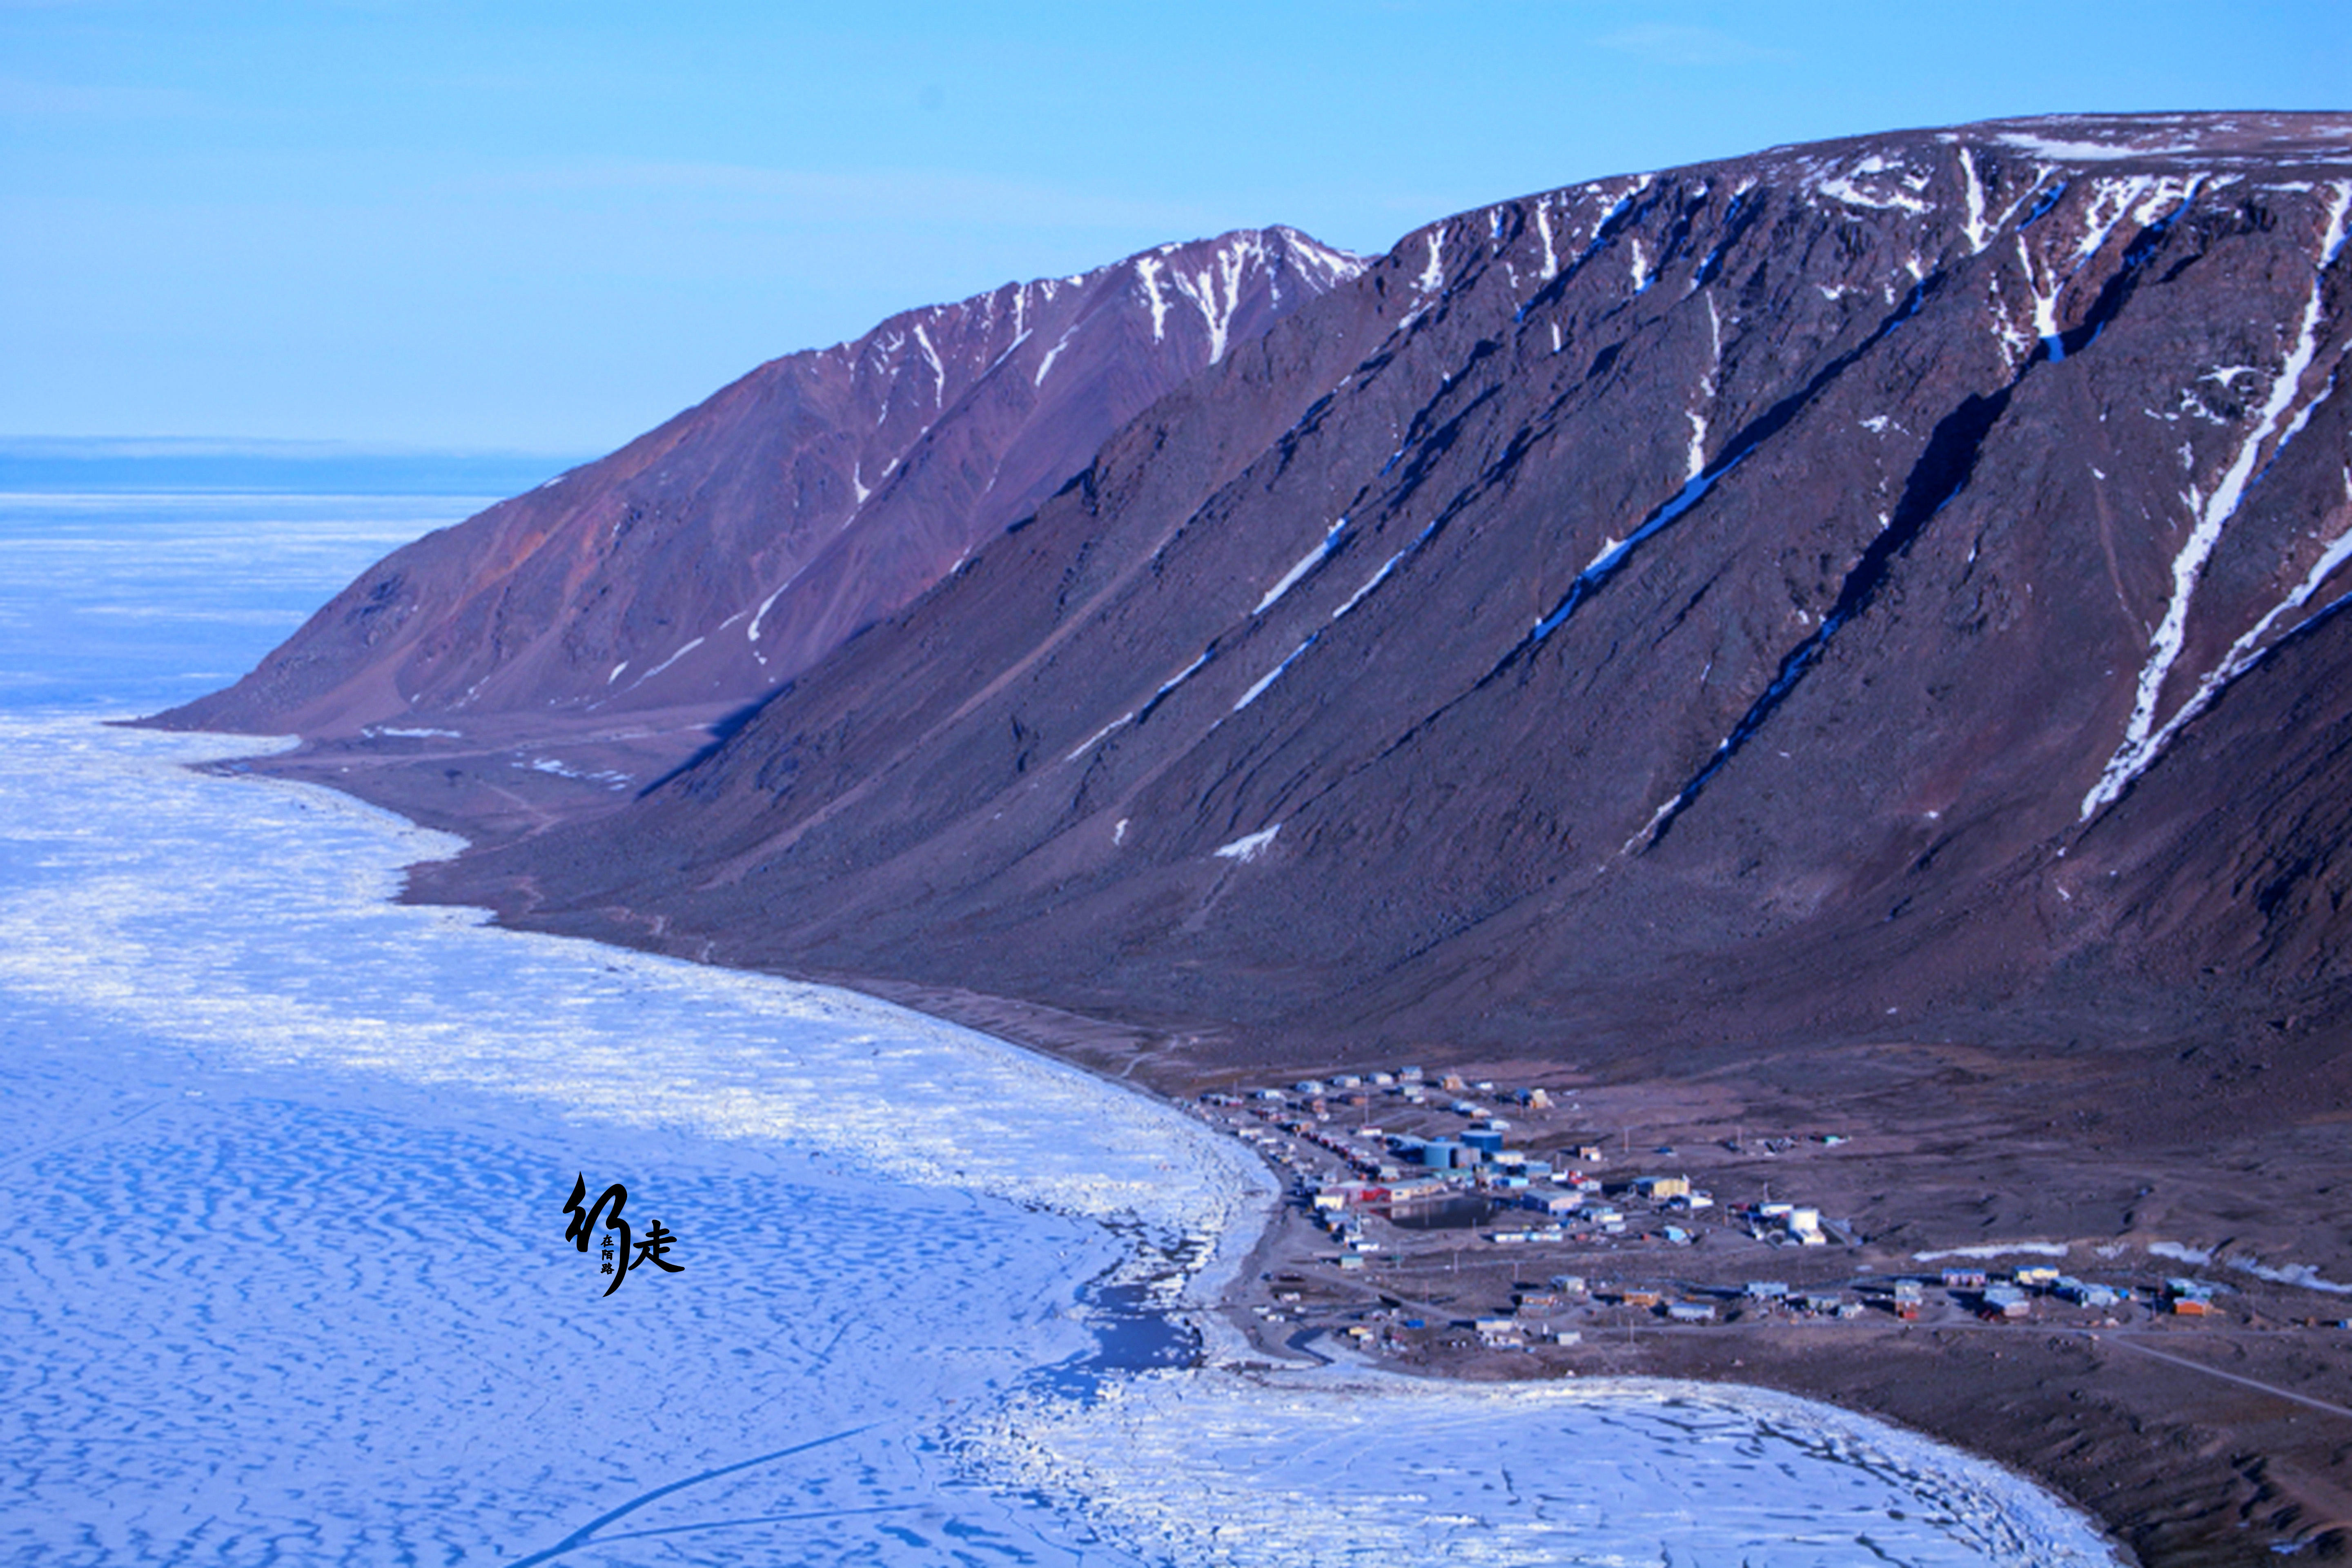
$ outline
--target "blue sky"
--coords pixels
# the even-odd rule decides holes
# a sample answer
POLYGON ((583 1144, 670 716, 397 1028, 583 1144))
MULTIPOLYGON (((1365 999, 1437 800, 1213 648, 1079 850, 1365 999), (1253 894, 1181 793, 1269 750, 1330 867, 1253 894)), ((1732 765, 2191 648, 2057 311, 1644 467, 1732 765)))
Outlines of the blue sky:
POLYGON ((581 455, 610 447, 772 355, 856 335, 894 310, 1103 262, 1155 242, 1280 221, 1365 251, 1448 212, 1584 178, 1874 130, 2053 110, 2352 107, 2352 6, 2339 0, 2276 3, 1671 4, 1584 0, 1304 0, 1259 4, 643 4, 0 0, 0 434, 253 437, 581 455))

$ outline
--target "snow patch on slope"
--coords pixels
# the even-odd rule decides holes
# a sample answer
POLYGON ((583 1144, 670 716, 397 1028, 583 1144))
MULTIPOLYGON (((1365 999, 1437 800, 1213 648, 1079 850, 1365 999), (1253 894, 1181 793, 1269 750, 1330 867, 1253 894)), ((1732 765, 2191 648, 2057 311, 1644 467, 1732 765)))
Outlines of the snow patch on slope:
POLYGON ((2153 637, 2123 742, 2082 804, 2080 816, 2085 821, 2116 798, 2150 764, 2200 697, 2210 702, 2210 692, 2192 696, 2170 723, 2158 728, 2155 717, 2165 684, 2185 645, 2188 619, 2198 585, 2225 528, 2236 514, 2260 459, 2277 451, 2300 430, 2310 411, 2307 405, 2289 422, 2305 374, 2317 353, 2319 326, 2325 305, 2325 264, 2345 240, 2347 208, 2352 208, 2352 182, 2337 182, 2317 252, 2319 261, 2293 348, 2289 351, 2252 426, 2210 496, 2201 496, 2192 484, 2186 495, 2196 523, 2172 565, 2173 588, 2164 618, 2153 637))
POLYGON ((1336 549, 1348 527, 1348 519, 1343 516, 1334 523, 1323 540, 1305 555, 1269 590, 1251 613, 1253 617, 1263 615, 1271 608, 1336 549))
POLYGON ((2195 153, 2204 150, 2193 143, 2147 146, 2060 140, 2020 132, 2005 132, 1998 140, 2032 154, 2059 162, 2107 162, 2195 153))
POLYGON ((1205 266, 1196 273, 1175 272, 1172 279, 1179 292, 1192 302, 1202 315, 1210 338, 1209 363, 1221 363, 1229 346, 1231 322, 1240 302, 1243 281, 1253 265, 1264 268, 1264 246, 1257 237, 1250 236, 1217 247, 1205 266))
POLYGON ((1319 631, 1305 639, 1274 668, 1245 690, 1234 705, 1232 712, 1238 713, 1251 705, 1301 656, 1319 639, 1319 631))
POLYGON ((633 682, 633 689, 651 679, 704 644, 706 637, 697 637, 679 647, 660 664, 646 672, 633 682))
POLYGON ((1213 851, 1213 857, 1231 859, 1245 864, 1255 860, 1275 841, 1282 825, 1277 823, 1264 829, 1229 842, 1213 851))
POLYGON ((1160 289, 1160 277, 1163 269, 1162 263, 1154 256, 1139 257, 1134 264, 1139 284, 1151 313, 1154 342, 1164 341, 1168 305, 1160 289))
POLYGON ((1137 715, 1133 712, 1129 712, 1111 721, 1078 745, 1066 756, 1066 762, 1076 762, 1094 747, 1118 730, 1132 721, 1137 715))
POLYGON ((1443 258, 1444 236, 1441 230, 1433 229, 1426 234, 1427 261, 1423 270, 1415 282, 1421 295, 1427 296, 1440 292, 1444 283, 1443 258))

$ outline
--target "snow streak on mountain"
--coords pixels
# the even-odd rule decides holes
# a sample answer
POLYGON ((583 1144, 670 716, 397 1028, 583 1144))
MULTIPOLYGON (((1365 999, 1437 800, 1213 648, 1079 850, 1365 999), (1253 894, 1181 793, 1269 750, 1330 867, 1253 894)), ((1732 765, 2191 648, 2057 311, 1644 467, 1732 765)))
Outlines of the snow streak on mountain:
MULTIPOLYGON (((698 599, 609 669, 600 600, 519 594, 479 568, 458 597, 512 608, 423 638, 390 689, 454 713, 533 669, 560 707, 765 657, 798 676, 710 752, 623 810, 478 853, 430 880, 435 896, 494 900, 510 918, 749 963, 950 984, 1129 1018, 1196 1021, 1244 1039, 1478 1037, 1853 1028, 1894 1008, 1974 1016, 2199 993, 2271 1000, 2341 983, 2352 647, 2352 416, 2335 393, 2352 328, 2344 247, 2352 205, 2352 120, 2248 115, 2040 119, 1829 142, 1547 192, 1432 225, 1366 268, 1284 234, 1135 258, 1087 286, 1121 293, 1129 352, 1192 333, 1192 369, 1093 452, 959 491, 1005 504, 895 513, 926 562, 889 605, 778 595, 845 546, 752 553, 721 583, 658 551, 613 578, 696 581, 698 599), (1257 314, 1223 306, 1249 276, 1268 279, 1257 314)), ((957 307, 962 333, 936 375, 906 374, 948 334, 919 312, 835 355, 893 356, 872 445, 847 414, 827 417, 824 530, 867 531, 867 507, 933 472, 947 411, 977 407, 985 353, 1018 356, 1018 388, 1052 387, 1074 328, 1033 291, 957 307)), ((751 465, 677 480, 705 508, 768 470, 751 465)), ((665 432, 613 458, 659 489, 665 432)), ((653 521, 614 499, 595 515, 616 541, 653 521)), ((322 682, 383 667, 341 655, 322 682)))

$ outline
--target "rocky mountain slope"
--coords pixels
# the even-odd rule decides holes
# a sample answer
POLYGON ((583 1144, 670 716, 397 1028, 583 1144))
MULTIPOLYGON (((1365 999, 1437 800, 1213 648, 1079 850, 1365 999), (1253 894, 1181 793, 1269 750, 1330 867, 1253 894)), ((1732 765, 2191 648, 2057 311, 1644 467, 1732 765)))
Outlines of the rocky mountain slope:
MULTIPOLYGON (((183 727, 299 732, 318 768, 439 776, 538 790, 544 811, 574 810, 671 766, 708 739, 707 724, 761 698, 856 632, 904 605, 1076 472, 1114 429, 1167 392, 1362 268, 1361 260, 1278 227, 1164 247, 1078 276, 1027 283, 894 317, 858 341, 774 360, 617 452, 397 552, 363 575, 236 687, 165 716, 183 727)), ((425 814, 469 825, 499 798, 488 786, 452 792, 425 814)))
POLYGON ((2015 121, 1823 143, 1507 201, 1417 231, 1367 272, 1233 350, 1114 437, 1079 477, 898 616, 817 663, 712 753, 620 815, 436 868, 427 895, 496 900, 511 919, 663 944, 719 961, 951 984, 1114 1017, 1181 1022, 1248 1042, 1616 1041, 1622 1047, 1876 1027, 2168 1039, 2217 1006, 2274 1012, 2290 1036, 2343 978, 2352 642, 2352 405, 2335 395, 2351 328, 2352 121, 2249 115, 2015 121))
MULTIPOLYGON (((780 470, 727 458, 730 398, 616 456, 609 499, 544 544, 378 569, 233 694, 179 715, 311 735, 289 768, 478 836, 475 851, 413 873, 412 897, 493 905, 511 922, 857 984, 1172 1090, 1412 1058, 1584 1096, 1585 1135, 1755 1152, 1741 1130, 1842 1131, 1837 1149, 1792 1139, 1717 1183, 1728 1201, 1802 1191, 1857 1235, 1824 1271, 2053 1252, 2276 1284, 2217 1321, 1867 1335, 1659 1333, 1653 1360, 1581 1364, 1758 1379, 1889 1414, 2053 1479, 2151 1563, 2200 1568, 2347 1551, 2338 1316, 2344 1309, 2352 810, 2352 115, 2242 115, 2025 120, 1825 142, 1505 201, 1421 230, 1265 327, 1194 347, 1200 366, 1088 451, 968 485, 991 521, 945 536, 931 500, 894 515, 927 565, 897 578, 887 531, 837 521, 879 471, 846 435, 914 400, 898 485, 968 401, 915 350, 881 401, 767 446, 809 472, 815 542, 724 572, 718 521, 780 470), (772 696, 656 786, 607 791, 536 766, 633 772, 605 709, 709 719, 726 659, 772 696), (876 574, 898 606, 837 609, 876 574), (435 616, 403 608, 436 564, 435 616)), ((1570 1252, 1580 1268, 1719 1286, 1786 1274, 1788 1257, 1719 1232, 1570 1252)), ((1154 309, 1140 260, 1111 278, 1129 354, 1213 319, 1154 309)), ((467 525, 487 546, 564 513, 575 479, 467 525)), ((1038 328, 1010 392, 1064 373, 1038 328)))

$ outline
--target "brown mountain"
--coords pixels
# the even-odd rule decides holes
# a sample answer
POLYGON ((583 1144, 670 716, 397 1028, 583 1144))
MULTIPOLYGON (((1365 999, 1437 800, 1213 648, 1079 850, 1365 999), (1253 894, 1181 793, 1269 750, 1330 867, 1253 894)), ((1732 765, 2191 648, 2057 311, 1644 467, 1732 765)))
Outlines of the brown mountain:
MULTIPOLYGON (((1893 1415, 2052 1479, 2156 1565, 2345 1555, 2351 1379, 2315 1321, 2341 1316, 2352 1056, 2345 1047, 2352 837, 2352 115, 2044 118, 1833 142, 1554 191, 1450 218, 1204 364, 1082 458, 1025 468, 986 528, 933 540, 887 612, 836 607, 887 553, 835 558, 866 522, 744 570, 674 519, 719 515, 777 466, 665 468, 663 433, 610 460, 633 476, 539 567, 523 549, 447 557, 429 636, 407 606, 419 567, 382 567, 205 718, 326 736, 296 767, 482 838, 472 853, 416 870, 412 897, 493 904, 509 921, 865 985, 1171 1089, 1411 1057, 1584 1093, 1584 1136, 1657 1128, 1728 1198, 1803 1191, 1860 1239, 1795 1259, 1719 1228, 1694 1247, 1608 1242, 1579 1266, 1733 1289, 1755 1273, 1829 1282, 2023 1241, 2142 1279, 2195 1264, 2233 1286, 2225 1327, 1953 1328, 1667 1333, 1592 1365, 1761 1380, 1893 1415), (697 671, 790 647, 805 667, 702 756, 595 818, 548 795, 499 807, 553 717, 588 728, 614 702, 719 704, 697 671), (1759 1156, 1741 1126, 1851 1132, 1833 1157, 1791 1138, 1759 1156), (480 727, 474 742, 393 731, 480 727)), ((777 446, 852 488, 875 482, 841 418, 777 446)), ((880 408, 961 406, 948 382, 901 377, 880 408)), ((501 540, 562 501, 528 498, 468 527, 501 540)), ((1124 353, 1150 344, 1127 274, 1124 353)), ((1053 386, 1039 337, 1015 384, 1053 386)))
POLYGON ((900 608, 1080 470, 1111 431, 1172 388, 1362 268, 1362 260, 1278 227, 1160 247, 1076 277, 1045 279, 894 317, 856 342, 774 360, 617 452, 397 552, 370 570, 236 686, 163 716, 177 726, 299 733, 311 744, 293 764, 340 781, 351 766, 393 780, 409 809, 479 830, 610 804, 621 788, 659 774, 709 740, 709 724, 761 698, 857 632, 900 608))
POLYGON ((2341 256, 2352 182, 2352 123, 2332 117, 2029 121, 1820 144, 1511 201, 1419 231, 1368 272, 1235 351, 1116 436, 1078 479, 897 618, 829 656, 709 757, 613 820, 469 859, 430 885, 541 925, 645 932, 722 961, 963 985, 1116 1017, 1191 1020, 1257 1041, 1645 1037, 1664 1016, 1695 1037, 1998 1015, 2030 995, 2035 1019, 2162 1030, 2188 992, 2267 1007, 2343 979, 2345 656, 2335 596, 2352 587, 2347 405, 2332 395, 2352 320, 2341 256))

